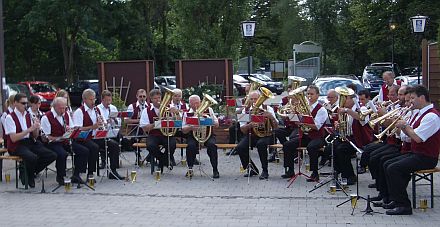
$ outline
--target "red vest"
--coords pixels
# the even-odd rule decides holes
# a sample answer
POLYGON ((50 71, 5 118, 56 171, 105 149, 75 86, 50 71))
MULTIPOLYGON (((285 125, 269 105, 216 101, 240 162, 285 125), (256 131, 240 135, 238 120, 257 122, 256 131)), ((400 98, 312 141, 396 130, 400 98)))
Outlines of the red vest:
POLYGON ((357 147, 362 147, 372 142, 373 140, 373 129, 367 124, 363 126, 361 124, 358 120, 354 119, 353 120, 352 127, 354 142, 357 147))
MULTIPOLYGON (((154 119, 158 117, 156 113, 155 114, 154 106, 152 110, 150 107, 147 107, 147 112, 150 124, 154 124, 154 119)), ((163 135, 159 129, 152 129, 151 131, 150 129, 149 135, 157 136, 161 136, 163 135)))
MULTIPOLYGON (((51 110, 46 113, 46 116, 51 126, 51 136, 58 137, 62 136, 65 132, 65 126, 60 123, 54 116, 51 110)), ((68 126, 69 124, 69 116, 67 112, 65 112, 63 119, 65 121, 65 125, 68 126)))
MULTIPOLYGON (((382 86, 383 100, 384 101, 388 101, 389 99, 388 97, 389 91, 387 86, 385 82, 382 86)), ((400 81, 396 81, 397 85, 401 86, 401 81, 399 80, 400 81)))
MULTIPOLYGON (((11 140, 10 135, 6 135, 7 146, 8 152, 14 152, 16 149, 18 145, 18 142, 15 142, 15 143, 11 140)), ((11 116, 14 121, 16 128, 16 133, 20 133, 24 130, 22 130, 20 122, 15 112, 13 112, 9 114, 11 115, 11 116)), ((31 126, 31 120, 30 115, 28 112, 25 116, 26 122, 27 127, 30 128, 31 126)))
MULTIPOLYGON (((83 127, 93 126, 93 122, 89 114, 85 110, 84 106, 81 106, 80 108, 83 114, 83 127)), ((99 115, 100 113, 101 115, 99 108, 96 107, 95 109, 99 115)))
MULTIPOLYGON (((314 139, 323 138, 324 136, 324 127, 322 126, 318 131, 313 129, 308 132, 308 137, 313 140, 314 139)), ((319 110, 322 106, 319 102, 312 111, 311 114, 313 118, 315 118, 319 110)), ((302 133, 301 127, 299 131, 301 138, 303 135, 303 131, 302 133)))
MULTIPOLYGON (((132 103, 133 109, 133 114, 131 118, 132 119, 136 119, 140 118, 141 112, 141 106, 136 104, 138 103, 136 102, 134 103, 132 103)), ((146 102, 144 105, 144 108, 149 108, 149 106, 146 102)))
MULTIPOLYGON (((419 154, 433 158, 438 159, 439 154, 440 150, 440 130, 438 130, 438 131, 428 138, 425 142, 417 143, 415 141, 411 141, 411 152, 418 154, 419 154)), ((431 113, 435 113, 438 117, 440 113, 433 108, 431 108, 421 115, 417 121, 414 124, 413 128, 415 129, 420 126, 421 121, 425 116, 426 114, 431 113)))

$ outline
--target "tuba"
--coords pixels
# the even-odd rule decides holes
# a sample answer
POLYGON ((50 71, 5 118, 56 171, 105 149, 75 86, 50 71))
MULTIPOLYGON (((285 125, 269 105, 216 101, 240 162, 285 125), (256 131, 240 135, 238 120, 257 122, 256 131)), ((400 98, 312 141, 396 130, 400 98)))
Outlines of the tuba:
MULTIPOLYGON (((174 94, 174 92, 172 90, 165 87, 164 86, 165 92, 165 93, 162 99, 161 100, 159 110, 159 120, 165 119, 167 120, 174 116, 173 115, 170 111, 170 110, 169 106, 171 101, 174 94)), ((177 130, 177 128, 162 128, 160 129, 161 133, 165 136, 174 136, 177 130)))
MULTIPOLYGON (((200 126, 197 128, 198 129, 193 131, 193 135, 196 140, 200 143, 205 143, 210 137, 212 133, 212 126, 200 126)), ((211 106, 219 103, 209 95, 204 93, 204 97, 200 105, 196 111, 193 113, 198 117, 207 117, 207 116, 202 114, 211 106)))
MULTIPOLYGON (((338 119, 338 130, 340 137, 342 141, 345 141, 348 134, 347 121, 347 117, 348 117, 347 113, 342 113, 344 114, 339 114, 338 119)), ((354 91, 352 89, 345 87, 338 87, 334 89, 339 95, 339 107, 343 107, 348 97, 354 95, 354 91)))
POLYGON ((249 90, 246 96, 246 98, 245 102, 243 106, 246 107, 250 107, 251 105, 250 100, 249 102, 249 97, 248 97, 251 92, 257 90, 261 87, 266 85, 266 83, 262 81, 256 79, 252 77, 249 77, 250 82, 251 81, 249 90))
MULTIPOLYGON (((254 105, 253 114, 255 115, 260 114, 265 111, 261 106, 267 99, 272 98, 274 97, 273 93, 268 89, 264 87, 260 87, 259 90, 261 95, 260 96, 256 101, 254 105)), ((257 137, 263 137, 270 136, 272 133, 272 125, 270 119, 265 119, 264 124, 253 127, 253 131, 257 137)))

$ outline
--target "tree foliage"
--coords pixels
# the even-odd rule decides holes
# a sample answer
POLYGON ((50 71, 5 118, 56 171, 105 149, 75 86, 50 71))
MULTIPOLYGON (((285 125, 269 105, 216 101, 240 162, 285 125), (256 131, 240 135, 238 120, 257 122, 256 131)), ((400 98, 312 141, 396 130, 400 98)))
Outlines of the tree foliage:
POLYGON ((96 61, 147 59, 155 60, 157 75, 174 75, 174 60, 189 58, 231 58, 235 61, 248 54, 248 43, 242 38, 239 23, 244 20, 253 20, 257 22, 256 35, 251 44, 256 67, 265 65, 272 60, 287 60, 292 58, 292 46, 307 40, 319 43, 323 48, 322 62, 323 68, 322 73, 360 73, 365 65, 377 61, 390 61, 393 38, 395 61, 402 66, 412 66, 417 64, 417 50, 420 45, 410 29, 409 17, 419 14, 429 16, 428 27, 423 37, 433 41, 438 40, 440 1, 436 0, 243 0, 194 0, 190 1, 176 0, 24 0, 4 0, 5 49, 7 82, 23 80, 49 80, 61 85, 65 85, 77 79, 97 78, 96 61), (389 28, 390 17, 397 23, 397 29, 392 32, 389 28))

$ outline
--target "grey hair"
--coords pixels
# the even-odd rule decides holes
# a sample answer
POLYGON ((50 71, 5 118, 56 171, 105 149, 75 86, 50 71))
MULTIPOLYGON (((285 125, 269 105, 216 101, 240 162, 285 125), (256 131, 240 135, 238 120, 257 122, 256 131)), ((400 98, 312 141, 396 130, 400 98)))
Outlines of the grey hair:
POLYGON ((53 107, 60 103, 63 103, 67 104, 67 99, 63 97, 57 97, 53 100, 52 105, 53 107))
POLYGON ((195 99, 199 101, 200 101, 200 97, 197 95, 192 95, 189 97, 189 101, 195 99))
POLYGON ((182 90, 178 88, 174 88, 176 89, 173 89, 173 93, 176 93, 174 94, 179 93, 180 93, 181 96, 182 94, 182 90))
POLYGON ((82 99, 84 100, 89 97, 91 96, 95 96, 96 98, 96 94, 94 90, 90 89, 87 89, 83 91, 82 95, 82 99))

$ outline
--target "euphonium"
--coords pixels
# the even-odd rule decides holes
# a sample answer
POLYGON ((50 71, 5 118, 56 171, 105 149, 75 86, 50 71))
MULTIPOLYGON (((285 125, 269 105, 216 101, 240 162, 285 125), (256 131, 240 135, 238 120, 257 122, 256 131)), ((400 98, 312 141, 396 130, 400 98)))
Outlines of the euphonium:
MULTIPOLYGON (((307 90, 307 86, 303 86, 289 92, 289 96, 291 96, 298 102, 294 107, 295 111, 299 114, 305 116, 311 116, 311 113, 308 102, 306 98, 305 91, 307 90)), ((311 128, 307 126, 303 125, 300 125, 301 129, 306 135, 311 129, 311 128)))
MULTIPOLYGON (((170 111, 170 110, 169 106, 171 101, 174 94, 174 92, 172 90, 165 87, 164 86, 165 92, 165 93, 162 98, 160 103, 159 112, 159 121, 163 119, 169 120, 173 115, 170 111)), ((161 128, 160 130, 163 135, 166 136, 174 136, 177 130, 177 128, 161 128)))
POLYGON ((249 99, 249 95, 252 91, 256 91, 257 90, 262 86, 266 85, 266 83, 262 81, 256 79, 252 77, 249 77, 250 82, 251 81, 249 90, 246 96, 245 102, 243 106, 246 107, 250 107, 251 103, 249 99))
MULTIPOLYGON (((293 113, 296 111, 295 108, 295 106, 293 102, 293 99, 295 99, 294 95, 292 95, 289 93, 287 97, 288 97, 288 102, 286 105, 279 108, 278 107, 277 113, 279 116, 284 117, 288 117, 288 114, 293 113)), ((288 79, 292 80, 291 87, 291 91, 295 90, 296 89, 301 85, 301 82, 307 81, 304 78, 295 76, 289 76, 288 79)))
MULTIPOLYGON (((196 140, 200 143, 204 143, 210 138, 212 131, 212 126, 200 126, 195 130, 193 131, 193 135, 196 140)), ((219 104, 218 103, 218 102, 209 95, 204 93, 204 97, 200 105, 194 113, 197 117, 205 117, 203 114, 210 106, 219 104)))
MULTIPOLYGON (((263 103, 268 99, 274 97, 273 93, 268 89, 264 87, 260 87, 259 89, 260 93, 260 96, 256 101, 253 107, 254 108, 252 111, 254 115, 260 114, 265 111, 264 109, 260 108, 263 103)), ((260 125, 253 127, 253 131, 257 137, 263 137, 270 136, 272 133, 272 125, 270 119, 265 119, 264 125, 260 125)))
POLYGON ((303 82, 307 80, 301 77, 295 76, 288 76, 288 79, 292 80, 291 86, 291 90, 294 90, 298 88, 299 86, 300 88, 301 82, 303 82))
MULTIPOLYGON (((338 129, 339 135, 342 141, 345 141, 348 134, 347 121, 347 117, 348 117, 347 113, 342 113, 344 114, 339 114, 338 121, 338 129)), ((351 89, 346 87, 339 87, 335 88, 335 90, 339 95, 339 107, 343 107, 348 97, 353 95, 354 93, 355 92, 351 89)))

